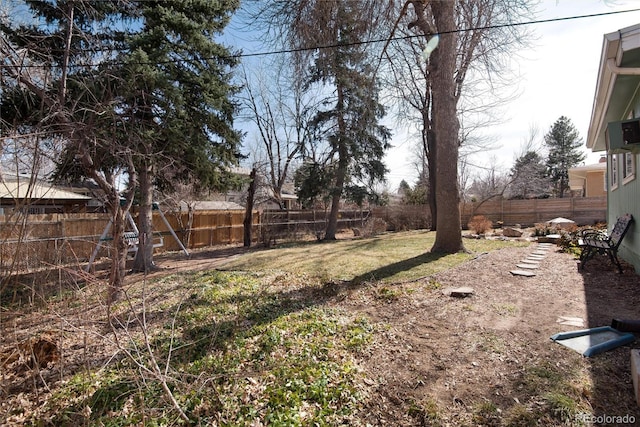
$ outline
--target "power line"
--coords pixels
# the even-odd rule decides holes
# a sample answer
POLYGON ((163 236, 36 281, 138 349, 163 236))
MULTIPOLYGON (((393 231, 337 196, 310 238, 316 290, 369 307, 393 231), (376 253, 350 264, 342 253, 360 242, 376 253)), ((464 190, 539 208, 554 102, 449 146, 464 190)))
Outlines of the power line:
MULTIPOLYGON (((453 30, 437 33, 441 35, 444 34, 461 33, 471 31, 478 31, 538 24, 580 19, 600 17, 611 15, 627 13, 640 11, 640 8, 621 11, 604 12, 600 13, 584 15, 579 15, 567 17, 554 18, 524 22, 484 26, 453 30)), ((392 41, 396 41, 410 39, 424 36, 425 35, 413 35, 401 36, 389 38, 339 44, 334 44, 312 47, 308 47, 251 53, 234 55, 234 57, 246 57, 265 56, 277 54, 293 53, 297 52, 320 49, 327 49, 347 46, 371 44, 392 41)))
MULTIPOLYGON (((416 34, 395 37, 345 43, 295 48, 248 53, 238 53, 220 57, 202 58, 206 60, 258 57, 325 49, 332 49, 340 47, 351 46, 365 45, 424 37, 425 35, 416 34)), ((480 31, 512 27, 541 24, 599 17, 636 12, 640 11, 640 8, 618 11, 605 12, 583 15, 579 15, 530 21, 483 26, 452 30, 438 33, 441 35, 445 34, 462 33, 472 31, 480 31)), ((142 65, 154 65, 167 64, 179 62, 190 62, 189 60, 181 59, 170 59, 165 61, 145 62, 136 62, 133 64, 142 65)), ((41 68, 43 65, 30 64, 14 65, 0 64, 0 68, 4 67, 21 68, 41 68)), ((95 67, 105 63, 103 61, 98 63, 84 63, 74 64, 73 67, 95 67)), ((50 64, 50 68, 59 68, 60 66, 50 64)), ((114 49, 113 52, 119 52, 127 50, 114 49)), ((111 62, 116 65, 125 63, 111 62)))

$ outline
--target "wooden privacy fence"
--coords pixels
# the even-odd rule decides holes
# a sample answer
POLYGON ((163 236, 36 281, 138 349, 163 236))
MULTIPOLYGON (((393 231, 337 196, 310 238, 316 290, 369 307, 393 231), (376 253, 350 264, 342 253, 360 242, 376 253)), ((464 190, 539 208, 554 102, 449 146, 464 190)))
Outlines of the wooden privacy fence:
MULTIPOLYGON (((266 210, 262 213, 261 224, 263 234, 262 238, 285 237, 296 237, 302 235, 320 233, 325 229, 329 213, 329 210, 317 210, 266 210)), ((362 227, 370 215, 370 211, 366 210, 340 210, 338 218, 338 229, 344 229, 356 227, 362 227)))
MULTIPOLYGON (((0 271, 20 271, 62 264, 87 262, 111 217, 107 214, 50 214, 46 215, 31 215, 21 218, 0 216, 0 271)), ((192 224, 188 227, 188 213, 166 213, 166 218, 178 237, 188 249, 194 249, 221 244, 231 244, 243 241, 243 228, 244 210, 239 211, 199 211, 194 214, 192 224)), ((154 241, 161 237, 164 244, 155 250, 159 252, 181 250, 180 245, 175 240, 158 213, 154 212, 153 219, 154 241)), ((97 257, 108 256, 111 249, 111 241, 108 237, 103 243, 97 257)), ((253 216, 254 229, 258 230, 260 218, 257 212, 253 216)))
MULTIPOLYGON (((29 215, 20 219, 0 216, 0 271, 17 271, 63 264, 87 262, 109 220, 109 214, 50 214, 46 215, 29 215)), ((462 224, 464 228, 473 215, 483 215, 494 222, 501 221, 506 225, 519 224, 529 226, 561 216, 574 220, 579 225, 591 224, 606 221, 606 196, 589 198, 543 199, 527 200, 494 200, 481 203, 466 203, 461 205, 462 224)), ((228 211, 198 211, 194 213, 190 228, 188 213, 166 213, 166 218, 179 238, 189 250, 217 245, 243 242, 243 228, 244 210, 228 211)), ((319 210, 291 210, 287 211, 266 211, 261 214, 255 212, 253 219, 253 239, 296 237, 305 234, 323 232, 329 211, 319 210)), ((392 230, 430 227, 428 206, 378 207, 372 211, 364 210, 347 210, 339 212, 338 229, 362 227, 370 216, 383 218, 392 230)), ((158 213, 153 213, 154 234, 163 239, 163 245, 158 251, 177 251, 181 248, 174 239, 158 213)), ((111 245, 107 239, 97 257, 108 256, 111 245)))
POLYGON ((575 221, 577 225, 587 225, 599 222, 606 222, 607 202, 606 196, 583 198, 560 198, 516 200, 490 200, 483 203, 463 203, 461 207, 462 225, 466 226, 473 215, 483 215, 493 222, 501 221, 506 225, 512 225, 519 224, 523 226, 531 226, 537 223, 542 223, 558 217, 563 217, 575 221))
MULTIPOLYGON (((50 214, 46 215, 30 215, 21 218, 0 216, 0 271, 8 272, 29 270, 56 265, 85 262, 89 259, 110 219, 109 214, 50 214)), ((190 250, 224 244, 243 243, 243 232, 244 210, 224 211, 195 211, 189 227, 189 215, 185 212, 166 213, 165 217, 182 243, 190 250)), ((257 241, 265 235, 278 238, 292 237, 323 230, 326 224, 327 211, 301 210, 297 211, 266 211, 261 214, 253 212, 253 240, 257 241)), ((157 211, 153 213, 154 244, 162 238, 162 246, 155 249, 159 252, 182 250, 157 211)), ((338 228, 360 227, 369 215, 369 211, 341 211, 338 222, 338 228)), ((109 236, 102 242, 98 257, 108 256, 113 247, 109 236)))
MULTIPOLYGON (((606 221, 606 196, 599 197, 579 198, 531 199, 525 200, 491 200, 480 203, 464 203, 460 205, 462 227, 466 228, 473 215, 483 215, 494 223, 501 221, 506 225, 513 225, 532 226, 537 223, 541 223, 557 217, 563 217, 573 220, 579 225, 585 225, 606 221)), ((428 206, 424 205, 381 206, 374 208, 372 212, 373 217, 382 218, 387 222, 389 229, 397 231, 407 229, 429 228, 431 224, 430 211, 428 206)))

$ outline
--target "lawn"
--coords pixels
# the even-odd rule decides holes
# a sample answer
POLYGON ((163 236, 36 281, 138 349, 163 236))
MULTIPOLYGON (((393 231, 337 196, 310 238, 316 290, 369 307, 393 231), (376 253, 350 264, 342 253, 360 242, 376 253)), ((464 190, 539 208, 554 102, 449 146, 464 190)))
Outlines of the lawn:
MULTIPOLYGON (((544 346, 531 345, 548 332, 543 324, 519 333, 517 319, 545 313, 538 301, 523 300, 518 282, 503 288, 495 276, 514 257, 530 249, 527 242, 464 239, 468 252, 437 257, 428 253, 435 233, 416 231, 324 243, 310 242, 248 252, 211 270, 177 272, 131 283, 118 303, 108 308, 102 304, 104 284, 96 281, 48 300, 46 304, 25 314, 8 307, 2 324, 3 342, 3 394, 0 412, 7 425, 91 425, 120 426, 143 425, 281 426, 334 425, 496 425, 563 425, 590 410, 587 399, 598 391, 582 358, 543 340, 544 346), (460 274, 472 278, 481 293, 468 301, 443 300, 440 281, 455 284, 460 274), (45 364, 34 358, 36 342, 50 342, 58 351, 45 364)), ((600 366, 608 373, 613 366, 606 363, 600 366)), ((551 288, 561 296, 566 290, 551 288)))
POLYGON ((379 281, 387 283, 418 279, 457 265, 482 253, 507 247, 526 246, 528 242, 501 240, 465 239, 464 244, 468 251, 444 256, 430 253, 436 233, 419 230, 399 233, 390 233, 365 239, 343 240, 319 243, 315 242, 297 243, 271 250, 256 252, 224 265, 224 269, 240 271, 280 271, 315 277, 327 282, 341 280, 360 282, 367 281, 379 281))

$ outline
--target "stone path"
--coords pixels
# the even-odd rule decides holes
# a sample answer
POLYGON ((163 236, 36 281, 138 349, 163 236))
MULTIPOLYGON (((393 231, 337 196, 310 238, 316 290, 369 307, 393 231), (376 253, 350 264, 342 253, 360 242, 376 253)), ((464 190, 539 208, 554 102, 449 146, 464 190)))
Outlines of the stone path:
POLYGON ((536 248, 527 258, 516 264, 517 270, 511 270, 510 273, 515 276, 519 276, 530 277, 537 276, 535 271, 539 268, 541 259, 543 260, 553 244, 549 243, 538 243, 536 248))

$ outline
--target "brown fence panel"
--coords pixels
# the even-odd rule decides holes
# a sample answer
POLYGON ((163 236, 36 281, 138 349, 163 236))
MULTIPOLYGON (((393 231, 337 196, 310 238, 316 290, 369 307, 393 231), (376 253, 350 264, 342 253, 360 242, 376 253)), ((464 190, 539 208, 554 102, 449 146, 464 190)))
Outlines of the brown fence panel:
POLYGON ((429 206, 425 205, 395 205, 378 207, 373 209, 372 214, 374 217, 383 219, 387 224, 388 230, 397 231, 412 229, 427 229, 431 227, 431 216, 429 206))
MULTIPOLYGON (((273 238, 298 238, 310 234, 320 233, 325 229, 329 211, 321 210, 267 210, 263 212, 261 225, 264 238, 268 239, 273 238)), ((339 212, 338 223, 338 229, 347 229, 362 226, 371 213, 367 210, 343 210, 339 212)))
POLYGON ((563 217, 573 220, 579 225, 585 225, 606 220, 606 196, 585 198, 564 198, 542 199, 512 200, 491 200, 479 203, 463 203, 461 206, 462 224, 466 225, 473 215, 483 215, 493 222, 501 221, 506 225, 514 225, 531 226, 537 223, 542 223, 557 217, 563 217))
MULTIPOLYGON (((0 216, 0 270, 9 271, 21 271, 61 264, 87 261, 94 250, 110 218, 110 214, 50 214, 48 215, 29 215, 23 223, 11 217, 0 216)), ((165 218, 183 244, 187 241, 186 237, 190 235, 189 249, 243 242, 244 236, 243 229, 244 211, 199 211, 194 213, 192 228, 186 229, 188 217, 187 213, 165 214, 165 218)), ((153 214, 154 243, 159 243, 162 238, 162 246, 156 248, 156 252, 177 251, 182 249, 157 211, 153 214)), ((108 256, 111 245, 111 235, 101 242, 101 248, 98 257, 108 256)), ((257 242, 260 217, 256 211, 253 216, 254 238, 257 242)))

